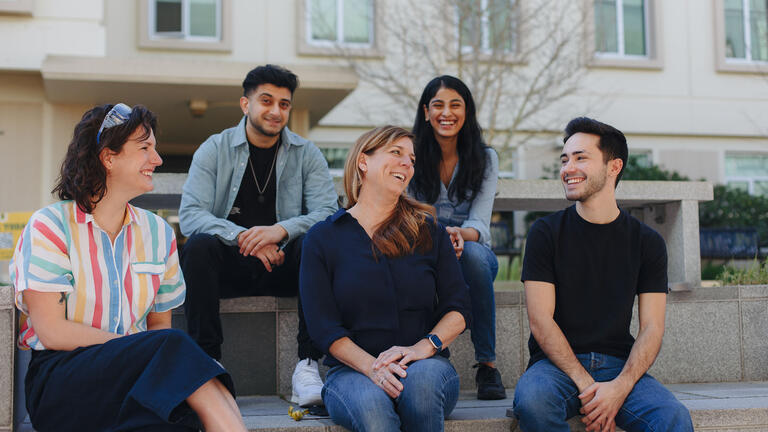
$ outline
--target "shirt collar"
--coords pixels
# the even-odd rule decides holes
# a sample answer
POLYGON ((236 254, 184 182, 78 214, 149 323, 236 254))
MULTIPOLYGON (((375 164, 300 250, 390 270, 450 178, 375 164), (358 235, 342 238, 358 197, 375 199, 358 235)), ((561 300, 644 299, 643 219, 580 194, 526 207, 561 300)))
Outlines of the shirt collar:
MULTIPOLYGON (((122 226, 133 224, 141 225, 140 222, 140 218, 139 218, 135 207, 130 204, 127 204, 125 215, 122 226)), ((77 204, 77 203, 73 201, 73 204, 75 208, 76 216, 76 222, 82 224, 86 224, 94 221, 93 214, 84 212, 77 204)))
POLYGON ((336 211, 337 212, 330 216, 330 220, 333 224, 343 216, 347 214, 348 214, 347 210, 343 208, 340 208, 340 209, 336 211))
MULTIPOLYGON (((236 128, 234 138, 230 144, 233 147, 247 144, 246 127, 247 116, 244 115, 236 128)), ((287 126, 282 129, 280 140, 283 145, 303 146, 305 144, 300 140, 291 139, 290 130, 287 126)))

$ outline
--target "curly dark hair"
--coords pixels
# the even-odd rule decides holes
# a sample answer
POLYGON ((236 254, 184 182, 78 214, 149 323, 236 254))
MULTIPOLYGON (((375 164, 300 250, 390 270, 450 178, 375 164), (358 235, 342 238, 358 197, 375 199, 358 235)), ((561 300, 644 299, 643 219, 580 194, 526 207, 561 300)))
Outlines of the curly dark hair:
POLYGON ((143 127, 144 133, 139 139, 147 139, 156 129, 157 120, 155 114, 143 106, 137 105, 133 107, 128 120, 124 123, 103 130, 97 144, 97 134, 105 117, 114 105, 106 104, 92 108, 85 112, 79 123, 75 126, 73 136, 61 166, 59 178, 52 192, 63 200, 74 200, 82 211, 90 214, 97 203, 102 200, 106 192, 107 171, 100 158, 101 151, 106 148, 116 153, 120 152, 128 139, 139 127, 143 127))
POLYGON ((441 88, 448 88, 456 91, 464 100, 466 116, 465 122, 458 135, 457 148, 460 168, 448 190, 449 197, 459 202, 473 200, 482 186, 488 161, 485 144, 482 135, 482 130, 477 120, 475 103, 468 87, 458 78, 448 75, 444 75, 433 79, 426 85, 419 102, 413 129, 416 164, 416 169, 410 185, 413 195, 429 203, 437 202, 440 192, 440 163, 442 159, 442 151, 424 111, 431 100, 441 88))

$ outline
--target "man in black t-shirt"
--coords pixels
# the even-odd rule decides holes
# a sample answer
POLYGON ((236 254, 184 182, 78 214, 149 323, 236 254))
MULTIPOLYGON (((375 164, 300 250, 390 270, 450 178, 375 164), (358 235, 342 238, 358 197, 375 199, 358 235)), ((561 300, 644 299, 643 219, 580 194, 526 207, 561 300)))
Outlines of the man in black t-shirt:
MULTIPOLYGON (((185 315, 190 336, 213 358, 221 360, 223 335, 219 313, 219 299, 247 296, 297 296, 302 236, 313 225, 337 211, 337 197, 324 156, 314 144, 289 130, 287 124, 298 79, 292 72, 278 66, 266 65, 251 70, 244 80, 240 107, 244 115, 238 125, 211 136, 196 151, 184 186, 179 214, 182 233, 189 237, 181 252, 181 265, 186 281, 185 315)), ((303 406, 323 403, 320 394, 322 386, 316 361, 323 353, 311 344, 299 302, 298 361, 293 376, 293 402, 303 406)), ((259 364, 253 373, 275 373, 259 364)), ((263 341, 249 339, 248 344, 261 345, 263 341)))
POLYGON ((577 204, 537 220, 529 231, 521 279, 524 283, 531 334, 529 341, 530 363, 515 388, 514 411, 522 431, 571 431, 566 420, 580 413, 588 431, 614 431, 617 425, 627 431, 694 431, 688 411, 662 384, 646 373, 658 354, 663 337, 667 287, 667 259, 665 243, 659 234, 618 207, 615 198, 615 189, 622 174, 628 155, 626 139, 616 128, 582 116, 573 120, 566 126, 560 174, 567 198, 577 204), (629 332, 635 295, 638 299, 639 331, 635 340, 629 332))

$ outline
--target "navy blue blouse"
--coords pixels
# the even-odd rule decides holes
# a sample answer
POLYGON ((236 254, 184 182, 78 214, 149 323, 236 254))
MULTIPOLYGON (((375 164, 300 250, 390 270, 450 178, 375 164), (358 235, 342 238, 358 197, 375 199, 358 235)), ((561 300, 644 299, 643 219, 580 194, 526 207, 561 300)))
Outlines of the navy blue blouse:
MULTIPOLYGON (((449 311, 456 311, 462 314, 468 329, 471 318, 469 293, 448 235, 442 226, 429 223, 434 247, 426 254, 414 254, 392 259, 377 252, 374 258, 371 239, 354 217, 342 209, 308 230, 303 243, 300 276, 300 292, 303 310, 311 340, 327 354, 325 364, 331 366, 340 365, 339 361, 329 354, 329 348, 338 338, 347 337, 374 357, 394 345, 407 346, 413 345, 430 332, 436 323, 449 311)), ((443 355, 448 356, 447 349, 443 355)))

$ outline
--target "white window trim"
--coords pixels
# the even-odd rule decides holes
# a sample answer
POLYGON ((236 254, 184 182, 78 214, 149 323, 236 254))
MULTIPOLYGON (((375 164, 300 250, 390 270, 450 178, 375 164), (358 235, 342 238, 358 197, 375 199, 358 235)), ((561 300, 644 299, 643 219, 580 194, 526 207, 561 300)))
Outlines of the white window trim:
POLYGON ((726 185, 731 182, 746 182, 748 185, 748 193, 751 195, 755 195, 755 187, 754 183, 757 181, 763 181, 768 182, 768 176, 752 176, 748 177, 740 176, 727 176, 726 179, 726 185))
POLYGON ((231 0, 217 0, 217 37, 205 37, 184 35, 184 29, 189 29, 189 14, 183 11, 188 10, 189 0, 182 0, 182 32, 155 32, 155 0, 143 0, 138 2, 139 6, 139 44, 140 48, 209 51, 231 51, 232 39, 231 0))
POLYGON ((754 195, 754 181, 768 181, 768 175, 754 175, 750 176, 738 175, 728 175, 725 173, 728 157, 733 157, 766 156, 766 153, 756 152, 749 152, 745 153, 739 152, 727 152, 723 154, 723 169, 725 182, 726 186, 730 182, 746 182, 748 185, 748 192, 750 195, 754 195))
MULTIPOLYGON (((482 9, 484 12, 481 17, 480 27, 481 35, 481 52, 477 54, 490 55, 494 53, 493 49, 489 47, 490 39, 489 35, 490 31, 489 27, 490 23, 487 11, 489 0, 481 0, 482 9)), ((519 35, 516 30, 513 35, 512 50, 500 50, 507 55, 512 55, 518 52, 518 45, 519 35)), ((457 9, 454 14, 455 20, 454 24, 456 36, 456 40, 460 43, 460 37, 461 33, 459 12, 457 9)), ((461 52, 465 54, 474 54, 473 46, 469 45, 460 45, 461 52)), ((519 0, 506 0, 510 2, 510 6, 519 16, 519 12, 514 5, 519 0)), ((511 19, 516 20, 516 16, 511 19)))
POLYGON ((587 20, 591 31, 589 35, 588 45, 588 63, 590 67, 597 67, 659 70, 663 69, 662 30, 661 15, 658 10, 658 6, 664 0, 644 0, 644 24, 646 51, 646 55, 624 55, 623 6, 623 0, 617 0, 617 30, 619 41, 619 53, 604 53, 595 51, 595 30, 596 26, 594 14, 594 0, 588 0, 587 20))
POLYGON ((216 26, 216 35, 212 37, 206 36, 194 36, 189 34, 190 28, 190 0, 181 0, 182 25, 181 31, 177 32, 156 32, 156 10, 157 0, 150 0, 149 14, 150 34, 150 38, 155 40, 160 39, 167 39, 182 40, 196 42, 217 42, 221 40, 221 14, 222 4, 221 0, 216 0, 215 4, 216 6, 215 18, 216 26))
POLYGON ((614 58, 629 59, 644 60, 649 59, 650 44, 649 7, 649 0, 643 1, 643 10, 644 18, 643 22, 644 32, 644 42, 646 54, 640 55, 625 54, 624 12, 623 7, 624 0, 616 0, 616 15, 618 52, 614 53, 610 52, 595 52, 595 56, 599 58, 614 58))
MULTIPOLYGON (((520 22, 519 21, 521 16, 526 16, 527 1, 521 0, 511 0, 510 3, 514 4, 516 17, 511 18, 515 20, 513 46, 512 51, 505 51, 503 50, 495 52, 483 49, 481 52, 473 52, 471 47, 463 46, 459 46, 461 29, 459 23, 459 16, 458 11, 454 11, 453 17, 454 19, 452 30, 455 43, 457 50, 456 54, 448 58, 448 62, 457 62, 460 56, 482 62, 499 62, 505 64, 525 64, 526 60, 520 55, 525 49, 524 33, 521 30, 520 22)), ((483 43, 484 47, 488 45, 487 30, 483 30, 483 43)), ((482 25, 487 29, 487 14, 483 19, 482 25)))
POLYGON ((343 0, 337 1, 337 23, 339 27, 336 41, 316 40, 312 39, 311 22, 311 7, 310 0, 298 0, 296 9, 297 15, 297 52, 301 55, 346 56, 373 58, 383 58, 383 53, 379 50, 377 41, 381 30, 378 20, 381 12, 379 2, 372 0, 369 6, 370 8, 369 43, 352 43, 343 41, 343 0))
POLYGON ((306 43, 313 45, 331 47, 340 46, 352 48, 371 48, 374 35, 373 21, 375 20, 373 1, 369 2, 369 13, 371 18, 369 24, 368 43, 348 42, 344 41, 344 0, 336 0, 336 6, 337 38, 335 41, 323 40, 316 40, 312 38, 311 17, 312 13, 311 0, 305 0, 306 4, 306 13, 305 17, 306 33, 306 43))
POLYGON ((744 21, 745 41, 746 54, 748 59, 734 58, 726 57, 725 33, 725 21, 724 0, 714 0, 714 11, 716 35, 716 69, 720 72, 734 72, 764 74, 768 72, 768 62, 751 60, 751 45, 749 16, 750 12, 748 7, 749 5, 747 0, 743 0, 742 6, 746 12, 743 16, 744 21))

